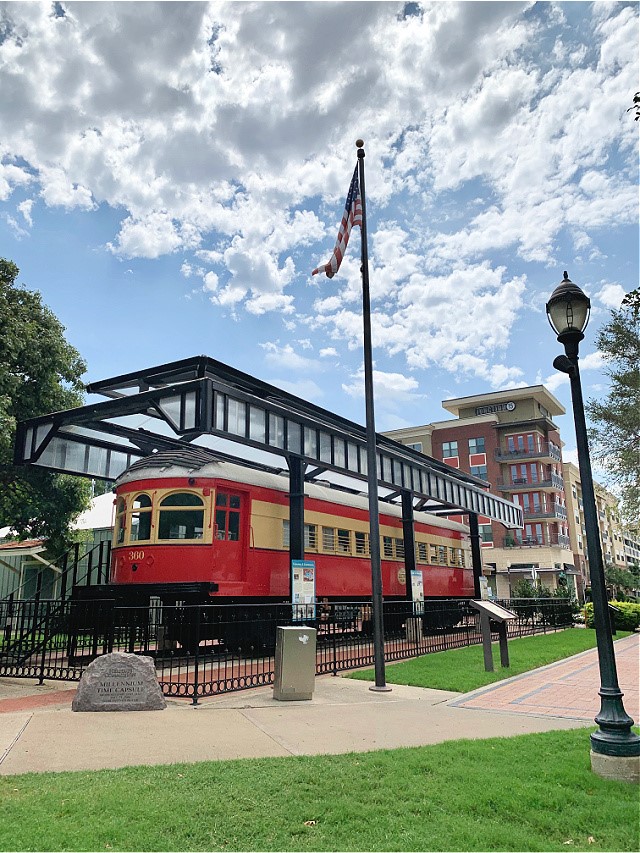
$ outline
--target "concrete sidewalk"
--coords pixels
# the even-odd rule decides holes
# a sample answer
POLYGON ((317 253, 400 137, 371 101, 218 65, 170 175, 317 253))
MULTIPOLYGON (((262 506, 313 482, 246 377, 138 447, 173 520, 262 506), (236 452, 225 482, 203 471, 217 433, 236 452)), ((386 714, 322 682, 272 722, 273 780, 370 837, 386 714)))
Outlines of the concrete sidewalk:
MULTIPOLYGON (((593 728, 594 704, 598 711, 598 674, 595 650, 466 695, 395 685, 389 694, 369 691, 369 683, 330 676, 317 677, 313 701, 279 702, 273 699, 271 686, 204 699, 198 707, 169 698, 167 710, 150 712, 72 713, 73 690, 49 683, 42 687, 12 679, 0 679, 0 775, 39 771, 82 770, 238 758, 348 752, 423 745, 459 738, 484 738, 580 727, 593 728), (542 688, 560 682, 567 689, 554 709, 550 704, 552 694, 542 688), (529 700, 518 702, 518 698, 543 694, 547 703, 544 711, 529 700), (509 702, 504 702, 504 689, 511 691, 509 702)), ((637 706, 639 635, 634 635, 615 643, 619 679, 628 711, 637 706)))

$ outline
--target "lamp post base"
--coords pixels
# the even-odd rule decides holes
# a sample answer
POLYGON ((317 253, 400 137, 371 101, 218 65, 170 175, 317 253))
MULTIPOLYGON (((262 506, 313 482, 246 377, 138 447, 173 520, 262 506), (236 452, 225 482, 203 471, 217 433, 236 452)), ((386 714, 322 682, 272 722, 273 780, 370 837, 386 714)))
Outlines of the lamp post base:
POLYGON ((373 692, 389 692, 393 691, 391 687, 385 684, 386 685, 377 686, 379 685, 373 685, 369 687, 369 690, 373 692))
POLYGON ((602 778, 638 784, 640 781, 640 756, 614 756, 598 753, 591 750, 590 754, 592 771, 602 778))

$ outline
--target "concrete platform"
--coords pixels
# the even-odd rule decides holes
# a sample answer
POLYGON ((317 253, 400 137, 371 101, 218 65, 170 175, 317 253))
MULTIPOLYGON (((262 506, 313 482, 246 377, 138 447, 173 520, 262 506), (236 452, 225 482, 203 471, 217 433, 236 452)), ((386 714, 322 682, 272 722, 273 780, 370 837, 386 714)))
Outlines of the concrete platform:
MULTIPOLYGON (((204 699, 197 707, 183 700, 169 699, 166 711, 79 713, 71 712, 72 688, 52 681, 43 686, 14 679, 0 679, 0 775, 39 771, 87 770, 135 765, 324 753, 331 754, 423 745, 459 738, 484 738, 581 727, 593 730, 593 701, 597 706, 597 662, 595 650, 466 695, 395 685, 390 693, 371 692, 368 682, 330 676, 318 677, 312 701, 280 702, 273 699, 271 686, 204 699), (547 686, 562 683, 562 691, 555 698, 547 686), (544 696, 545 706, 529 697, 544 696), (510 691, 509 702, 504 702, 504 691, 510 691)), ((636 634, 615 643, 620 684, 625 693, 625 706, 629 712, 638 694, 638 662, 640 637, 636 634)))

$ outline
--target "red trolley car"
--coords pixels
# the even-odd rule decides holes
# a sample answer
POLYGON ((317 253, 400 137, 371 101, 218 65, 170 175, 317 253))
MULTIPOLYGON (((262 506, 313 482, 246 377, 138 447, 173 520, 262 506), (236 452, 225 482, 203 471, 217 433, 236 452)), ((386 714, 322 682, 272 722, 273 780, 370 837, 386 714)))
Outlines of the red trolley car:
MULTIPOLYGON (((288 477, 224 462, 209 462, 187 469, 169 453, 159 453, 135 464, 116 481, 116 512, 110 582, 124 592, 158 594, 165 601, 171 589, 184 601, 186 585, 198 584, 200 602, 233 604, 290 601, 288 477)), ((371 595, 368 506, 367 498, 309 483, 305 487, 305 558, 316 562, 316 597, 332 601, 360 600, 371 595)), ((423 512, 415 512, 416 568, 422 572, 424 593, 427 598, 473 596, 473 576, 467 527, 423 512)), ((384 597, 390 599, 407 597, 401 509, 391 504, 380 504, 380 547, 384 597)))

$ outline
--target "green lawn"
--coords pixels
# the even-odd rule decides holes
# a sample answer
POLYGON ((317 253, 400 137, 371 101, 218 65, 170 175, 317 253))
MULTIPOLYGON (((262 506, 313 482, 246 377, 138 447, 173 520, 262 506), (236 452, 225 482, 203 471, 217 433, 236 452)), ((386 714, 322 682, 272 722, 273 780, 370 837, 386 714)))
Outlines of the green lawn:
POLYGON ((344 755, 232 761, 117 770, 0 777, 0 850, 264 851, 438 851, 571 851, 633 851, 638 849, 637 786, 600 779, 590 771, 588 728, 499 739, 449 742, 427 747, 344 755))
MULTIPOLYGON (((431 654, 386 666, 386 681, 391 683, 453 691, 465 693, 483 686, 565 658, 594 647, 596 643, 595 631, 581 628, 571 628, 556 633, 519 638, 508 641, 510 668, 501 668, 499 648, 494 644, 493 653, 495 672, 485 673, 482 645, 477 645, 431 654)), ((372 668, 347 674, 352 678, 373 681, 375 677, 372 668)), ((629 633, 618 632, 618 640, 629 633)))

